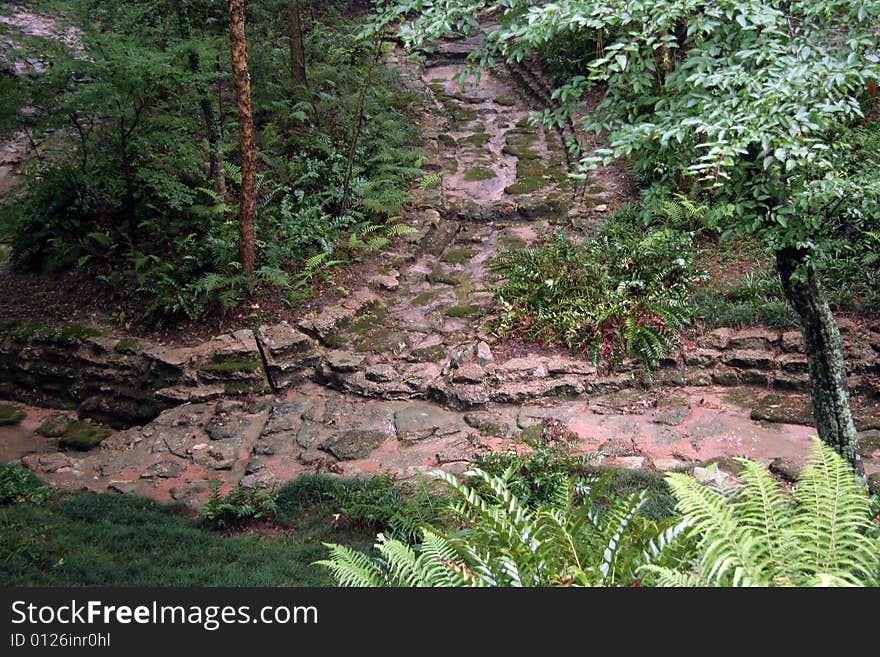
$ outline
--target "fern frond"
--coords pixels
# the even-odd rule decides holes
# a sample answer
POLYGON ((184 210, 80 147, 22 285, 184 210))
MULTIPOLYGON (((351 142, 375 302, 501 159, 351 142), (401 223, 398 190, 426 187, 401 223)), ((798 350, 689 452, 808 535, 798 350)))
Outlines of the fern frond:
POLYGON ((329 548, 330 554, 328 559, 314 562, 315 564, 327 567, 338 585, 344 587, 378 587, 384 585, 385 579, 381 570, 371 558, 346 546, 326 543, 324 545, 329 548))

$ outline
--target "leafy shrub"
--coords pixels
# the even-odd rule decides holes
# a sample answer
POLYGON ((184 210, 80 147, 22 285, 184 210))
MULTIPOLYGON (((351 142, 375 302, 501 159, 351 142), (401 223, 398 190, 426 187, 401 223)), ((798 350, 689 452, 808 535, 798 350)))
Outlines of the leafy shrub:
POLYGON ((877 501, 869 498, 863 485, 857 481, 849 464, 831 448, 817 440, 792 495, 788 495, 760 464, 741 457, 743 490, 738 493, 725 493, 700 484, 689 476, 673 473, 666 476, 678 502, 678 508, 690 525, 686 533, 697 542, 697 550, 689 563, 673 568, 653 564, 643 568, 647 577, 661 585, 756 586, 829 586, 876 585, 880 580, 880 534, 877 522, 877 501))
POLYGON ((0 464, 0 506, 23 503, 42 504, 51 498, 54 494, 51 488, 42 482, 38 477, 28 470, 16 464, 0 464))
POLYGON ((274 518, 278 510, 277 501, 278 494, 274 491, 262 491, 256 488, 247 489, 238 484, 224 497, 220 492, 220 482, 211 482, 211 496, 207 504, 202 508, 202 512, 209 523, 216 528, 236 528, 253 521, 274 518))
POLYGON ((489 326, 495 335, 513 335, 548 345, 561 342, 577 353, 590 352, 595 362, 606 361, 615 366, 626 355, 640 358, 648 369, 654 368, 676 343, 678 333, 690 319, 689 287, 695 276, 692 270, 691 238, 688 234, 670 229, 650 230, 633 233, 613 225, 580 247, 562 233, 536 247, 502 253, 489 265, 499 285, 494 293, 500 316, 489 326))
POLYGON ((514 452, 493 452, 477 457, 474 462, 475 466, 491 475, 504 476, 512 493, 526 506, 531 508, 552 502, 560 487, 571 483, 576 489, 585 490, 589 478, 586 467, 590 457, 572 454, 570 446, 564 442, 552 445, 532 444, 534 451, 524 454, 514 452))

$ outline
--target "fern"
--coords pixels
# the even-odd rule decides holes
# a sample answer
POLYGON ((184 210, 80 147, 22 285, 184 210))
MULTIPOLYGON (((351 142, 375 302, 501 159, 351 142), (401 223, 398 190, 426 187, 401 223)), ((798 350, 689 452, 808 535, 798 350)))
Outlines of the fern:
POLYGON ((439 472, 435 474, 449 485, 457 500, 450 507, 462 529, 445 536, 431 529, 422 529, 422 545, 410 546, 380 534, 376 546, 381 558, 372 561, 363 555, 354 556, 347 548, 332 545, 329 559, 319 562, 328 567, 335 580, 342 586, 363 585, 367 576, 370 586, 475 586, 628 585, 636 581, 636 570, 645 564, 662 563, 676 548, 684 532, 680 523, 654 523, 638 515, 645 498, 640 495, 618 500, 607 514, 592 513, 588 506, 575 504, 575 489, 565 482, 559 483, 549 502, 535 508, 528 507, 511 489, 512 468, 497 476, 476 468, 468 473, 474 483, 464 483, 451 473, 439 472))
POLYGON ((817 440, 815 447, 800 478, 794 496, 787 497, 763 467, 746 459, 736 459, 745 467, 742 475, 743 491, 731 497, 702 485, 684 474, 668 474, 667 481, 679 501, 679 509, 691 523, 688 532, 698 543, 698 553, 691 573, 681 572, 655 565, 643 568, 645 574, 661 585, 694 584, 716 586, 816 586, 877 584, 880 574, 880 545, 870 500, 849 466, 834 450, 817 440))

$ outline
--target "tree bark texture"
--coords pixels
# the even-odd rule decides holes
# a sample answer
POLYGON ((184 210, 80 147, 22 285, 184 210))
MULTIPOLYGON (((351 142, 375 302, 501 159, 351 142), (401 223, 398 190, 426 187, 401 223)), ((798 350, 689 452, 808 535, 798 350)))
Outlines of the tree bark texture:
POLYGON ((804 266, 807 254, 800 249, 786 248, 776 252, 777 268, 785 295, 800 318, 801 328, 808 361, 810 388, 814 409, 814 417, 819 437, 849 461, 860 476, 865 474, 858 449, 856 431, 851 413, 845 365, 839 329, 812 268, 804 266))
POLYGON ((230 43, 233 73, 236 96, 241 164, 240 239, 239 249, 242 272, 250 276, 254 272, 255 250, 256 178, 256 162, 253 119, 251 104, 250 81, 248 69, 248 56, 245 32, 245 0, 227 0, 230 23, 230 43))

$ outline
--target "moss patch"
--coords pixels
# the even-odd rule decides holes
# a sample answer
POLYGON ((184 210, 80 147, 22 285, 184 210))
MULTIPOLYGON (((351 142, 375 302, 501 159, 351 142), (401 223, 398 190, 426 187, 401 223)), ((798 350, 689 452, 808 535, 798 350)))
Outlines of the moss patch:
POLYGON ((750 416, 752 420, 776 423, 783 423, 814 426, 812 401, 803 397, 794 395, 790 396, 771 394, 759 401, 752 410, 750 416))
POLYGON ((262 366, 258 361, 238 360, 225 361, 209 363, 201 368, 201 371, 217 374, 229 374, 241 372, 252 372, 257 370, 262 366))
POLYGON ((443 134, 439 134, 437 138, 439 143, 445 146, 450 147, 454 147, 457 143, 454 137, 445 133, 441 133, 443 134))
POLYGON ((539 159, 540 155, 531 148, 537 140, 538 136, 532 133, 522 133, 515 131, 509 131, 506 136, 506 143, 502 150, 503 153, 514 156, 520 159, 539 159))
POLYGON ((59 440, 59 446, 84 451, 91 449, 97 446, 106 438, 112 434, 112 430, 106 427, 101 426, 79 421, 70 424, 59 440))
POLYGON ((546 185, 544 177, 535 177, 531 177, 519 179, 517 182, 505 188, 504 192, 509 195, 516 195, 532 193, 539 190, 546 185))
POLYGON ((452 318, 459 318, 468 317, 479 313, 481 307, 473 305, 458 305, 449 308, 444 311, 445 315, 452 318))
POLYGON ((36 430, 36 434, 46 437, 60 437, 65 433, 73 422, 73 420, 66 416, 61 414, 56 414, 46 419, 36 430))
POLYGON ((459 168, 458 162, 455 158, 449 157, 451 158, 444 158, 443 163, 443 171, 454 174, 458 172, 459 168))
POLYGON ((494 99, 494 103, 501 106, 508 107, 516 105, 516 100, 512 98, 508 97, 499 97, 494 99))
POLYGON ((422 307, 427 305, 435 298, 440 294, 441 290, 429 290, 419 294, 413 298, 411 302, 413 306, 422 307))
POLYGON ((546 175, 547 171, 545 167, 539 162, 532 159, 521 159, 517 161, 516 171, 517 173, 517 178, 536 177, 542 177, 546 175))
POLYGON ((474 249, 466 247, 461 247, 457 248, 450 248, 445 251, 441 257, 441 261, 450 264, 461 264, 472 259, 476 254, 478 252, 474 249))
POLYGON ((427 277, 428 282, 433 285, 443 285, 456 286, 461 284, 461 280, 451 275, 442 272, 438 270, 433 270, 427 277))
POLYGON ((544 434, 544 430, 543 423, 539 422, 524 429, 515 436, 515 439, 527 443, 540 442, 544 434))
POLYGON ((493 171, 484 167, 475 167, 468 170, 464 173, 463 180, 470 182, 479 181, 491 179, 496 177, 493 171))
POLYGON ((437 362, 445 356, 446 350, 443 345, 435 345, 433 346, 413 350, 410 356, 411 359, 417 362, 437 362))
POLYGON ((18 425, 26 416, 26 412, 14 405, 10 404, 0 404, 0 426, 18 425))
POLYGON ((483 146, 490 141, 490 136, 486 133, 482 132, 480 133, 476 133, 460 139, 460 143, 463 144, 473 145, 479 147, 483 146))
POLYGON ((101 335, 101 331, 99 330, 75 324, 68 324, 60 327, 41 325, 21 325, 13 327, 9 332, 11 337, 18 340, 37 339, 49 341, 73 344, 78 343, 87 338, 101 335))

